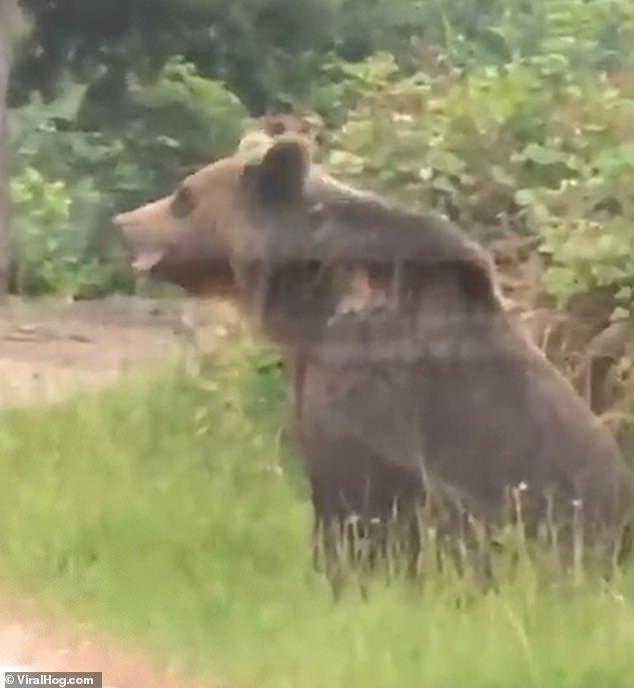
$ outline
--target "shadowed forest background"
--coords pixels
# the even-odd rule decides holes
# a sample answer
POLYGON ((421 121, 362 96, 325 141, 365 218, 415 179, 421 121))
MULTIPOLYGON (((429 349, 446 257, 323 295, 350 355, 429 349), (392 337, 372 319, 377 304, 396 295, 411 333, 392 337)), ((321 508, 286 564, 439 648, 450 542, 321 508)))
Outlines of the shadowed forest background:
MULTIPOLYGON (((627 457, 634 457, 634 389, 630 381, 634 259, 634 0, 93 0, 23 0, 13 33, 13 71, 9 90, 11 231, 10 290, 25 297, 53 296, 86 301, 114 294, 172 296, 172 289, 135 280, 111 216, 165 194, 189 171, 234 151, 249 122, 265 113, 293 108, 318 114, 324 125, 321 159, 336 176, 417 207, 442 212, 493 251, 504 295, 536 341, 615 430, 627 457)), ((5 578, 27 585, 48 601, 124 637, 140 639, 199 675, 211 674, 234 686, 359 688, 434 687, 630 688, 634 679, 634 577, 629 569, 609 585, 579 570, 573 582, 545 582, 530 562, 524 562, 494 591, 481 595, 461 576, 432 576, 422 590, 377 584, 367 602, 350 594, 334 609, 325 582, 311 569, 309 504, 296 459, 283 441, 285 386, 275 352, 246 340, 224 351, 211 378, 194 384, 175 373, 138 381, 49 409, 9 412, 0 423, 0 483, 12 485, 12 499, 0 502, 0 564, 5 578)))
POLYGON ((12 192, 15 209, 16 287, 28 293, 59 292, 78 297, 132 287, 128 274, 115 260, 108 220, 114 212, 167 192, 184 173, 234 149, 246 118, 292 103, 318 112, 326 122, 328 165, 355 181, 447 213, 475 236, 487 238, 509 234, 533 238, 547 265, 543 289, 560 303, 601 290, 615 308, 628 309, 634 271, 631 185, 634 156, 632 129, 634 6, 630 1, 540 0, 536 2, 453 0, 446 2, 335 0, 216 2, 212 0, 118 0, 113 3, 24 0, 26 14, 16 43, 11 91, 12 192))
MULTIPOLYGON (((491 0, 452 0, 448 2, 329 0, 236 2, 119 0, 113 3, 25 0, 16 38, 11 89, 11 190, 14 210, 12 288, 26 295, 54 294, 87 298, 136 288, 109 219, 115 213, 166 193, 182 175, 234 149, 249 118, 292 106, 316 113, 324 120, 324 159, 337 175, 416 205, 439 210, 492 247, 501 269, 504 289, 536 327, 539 344, 567 318, 575 324, 548 342, 550 354, 573 372, 580 366, 578 352, 614 320, 628 319, 634 278, 634 238, 632 184, 634 170, 632 42, 634 38, 634 4, 628 0, 541 0, 534 2, 491 0)), ((623 356, 623 324, 609 353, 612 363, 623 356)), ((602 410, 614 394, 603 390, 597 406, 602 410)))

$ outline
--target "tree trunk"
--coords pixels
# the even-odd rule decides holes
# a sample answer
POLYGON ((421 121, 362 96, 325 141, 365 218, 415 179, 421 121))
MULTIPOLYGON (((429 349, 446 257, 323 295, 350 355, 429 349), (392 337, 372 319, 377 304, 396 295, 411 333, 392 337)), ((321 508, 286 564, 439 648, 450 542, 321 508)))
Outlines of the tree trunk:
POLYGON ((9 206, 8 165, 7 96, 11 57, 11 25, 15 10, 14 0, 0 0, 0 299, 6 297, 8 287, 9 255, 9 206))

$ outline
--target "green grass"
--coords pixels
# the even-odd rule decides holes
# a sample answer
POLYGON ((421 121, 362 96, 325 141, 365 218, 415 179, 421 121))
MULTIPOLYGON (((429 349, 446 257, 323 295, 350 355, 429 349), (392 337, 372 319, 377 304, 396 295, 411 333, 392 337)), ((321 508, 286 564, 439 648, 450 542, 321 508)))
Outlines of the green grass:
POLYGON ((311 569, 310 510, 300 470, 279 441, 284 415, 283 388, 278 371, 260 364, 264 356, 247 346, 217 372, 208 390, 196 389, 171 372, 156 380, 141 380, 52 409, 9 414, 0 420, 0 568, 6 581, 29 587, 79 618, 92 620, 120 637, 139 639, 196 673, 209 674, 232 688, 532 688, 624 688, 634 686, 634 572, 627 572, 609 588, 590 576, 579 582, 541 583, 529 565, 486 594, 459 578, 434 576, 423 586, 374 584, 366 602, 351 592, 335 605, 325 582, 311 569))

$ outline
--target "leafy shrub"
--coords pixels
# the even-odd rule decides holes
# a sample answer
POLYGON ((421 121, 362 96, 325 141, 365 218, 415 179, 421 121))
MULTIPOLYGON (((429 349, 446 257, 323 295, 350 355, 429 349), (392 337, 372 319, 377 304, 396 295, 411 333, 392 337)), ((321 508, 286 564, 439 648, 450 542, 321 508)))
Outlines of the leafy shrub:
MULTIPOLYGON (((35 170, 46 179, 62 180, 64 190, 71 200, 66 217, 56 216, 61 232, 73 236, 73 245, 81 248, 82 263, 102 282, 91 285, 90 294, 132 288, 133 283, 109 219, 116 213, 167 192, 178 179, 196 167, 232 150, 238 142, 246 112, 237 98, 218 82, 201 78, 191 66, 178 58, 166 65, 158 80, 150 84, 132 81, 125 92, 118 94, 118 102, 109 103, 107 123, 97 130, 94 126, 95 113, 86 108, 86 86, 69 83, 62 97, 48 104, 35 97, 30 104, 13 113, 13 159, 16 190, 24 187, 25 180, 34 181, 35 170)), ((27 220, 18 223, 17 233, 32 244, 51 230, 35 229, 32 207, 27 220), (23 227, 30 224, 33 228, 27 231, 23 227)), ((37 279, 39 292, 49 282, 48 278, 37 279)), ((29 271, 32 276, 42 262, 30 263, 29 271)), ((34 204, 40 196, 36 193, 28 202, 34 204)), ((41 183, 50 192, 46 182, 41 183)))
MULTIPOLYGON (((627 188, 631 178, 628 141, 632 140, 634 5, 630 0, 453 0, 441 3, 412 0, 313 0, 304 7, 283 0, 234 3, 229 13, 222 3, 195 2, 165 5, 146 27, 144 14, 132 14, 119 39, 94 22, 93 10, 55 7, 45 14, 29 2, 35 18, 33 44, 18 61, 16 92, 22 97, 37 87, 26 67, 52 50, 46 38, 62 28, 66 53, 54 49, 50 64, 56 87, 42 91, 63 95, 46 103, 36 98, 13 114, 15 173, 34 167, 47 179, 62 180, 72 200, 70 224, 85 238, 83 260, 115 265, 99 290, 133 287, 108 226, 112 213, 164 193, 188 170, 235 148, 246 111, 231 89, 253 106, 303 96, 327 119, 333 140, 329 162, 338 172, 403 197, 408 203, 437 208, 482 237, 505 231, 536 234, 549 265, 545 285, 559 303, 600 288, 613 294, 615 306, 626 306, 633 280, 630 263, 632 214, 627 188), (59 81, 64 59, 82 83, 59 81), (82 30, 77 32, 69 20, 78 11, 82 30), (248 36, 266 36, 268 50, 248 36), (207 77, 220 74, 231 86, 207 77), (179 50, 188 60, 169 55, 179 50)), ((120 0, 121 8, 137 6, 133 0, 120 0)))
POLYGON ((630 142, 602 150, 591 164, 583 164, 577 177, 563 180, 556 190, 538 188, 526 193, 521 198, 531 210, 542 239, 541 251, 551 257, 552 264, 546 275, 546 288, 564 303, 573 296, 591 292, 598 288, 608 288, 613 295, 618 317, 629 310, 634 288, 634 204, 631 191, 634 180, 634 147, 630 142))
POLYGON ((16 285, 19 292, 32 294, 53 293, 66 297, 74 297, 101 279, 100 270, 94 261, 85 261, 85 235, 75 232, 71 224, 72 202, 64 181, 48 181, 36 169, 28 167, 11 181, 11 191, 15 214, 13 228, 13 246, 16 263, 16 285))
POLYGON ((549 265, 544 286, 561 303, 598 287, 610 290, 618 304, 625 305, 634 283, 633 255, 634 213, 630 194, 634 156, 630 139, 634 102, 626 86, 616 87, 608 76, 590 78, 586 71, 575 72, 565 54, 552 53, 468 71, 457 69, 442 77, 424 72, 404 74, 389 55, 379 54, 360 64, 339 66, 347 78, 339 84, 353 104, 344 125, 335 133, 328 163, 342 174, 406 199, 409 204, 436 208, 484 239, 508 231, 537 235, 549 265))

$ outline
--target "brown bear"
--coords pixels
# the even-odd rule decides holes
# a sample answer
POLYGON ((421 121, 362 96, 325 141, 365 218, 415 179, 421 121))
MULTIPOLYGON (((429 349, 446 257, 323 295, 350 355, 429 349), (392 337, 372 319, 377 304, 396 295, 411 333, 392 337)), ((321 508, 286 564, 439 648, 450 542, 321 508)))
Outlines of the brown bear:
POLYGON ((449 514, 448 527, 456 533, 472 518, 489 525, 502 524, 517 511, 530 532, 546 523, 570 549, 576 536, 613 554, 632 515, 634 480, 614 440, 563 377, 523 335, 502 306, 487 255, 448 222, 426 215, 410 212, 336 182, 311 162, 309 150, 299 139, 282 136, 256 162, 241 154, 217 162, 184 180, 170 197, 117 218, 138 263, 169 279, 190 273, 210 280, 220 264, 233 275, 232 294, 294 363, 295 378, 300 378, 297 419, 299 435, 311 484, 316 522, 331 565, 341 544, 338 535, 349 526, 370 537, 372 555, 384 546, 388 524, 404 525, 407 534, 419 538, 420 508, 433 499, 449 514), (373 302, 353 313, 341 313, 339 306, 348 284, 345 277, 362 266, 390 293, 379 307, 373 302))
POLYGON ((291 108, 287 111, 269 112, 257 122, 257 128, 263 131, 272 138, 277 138, 283 135, 292 133, 300 135, 305 139, 311 141, 316 148, 320 145, 323 132, 323 123, 318 115, 299 108, 291 108))
MULTIPOLYGON (((186 368, 195 375, 200 374, 213 359, 219 342, 230 332, 240 331, 243 325, 237 295, 237 288, 229 263, 221 261, 210 263, 201 271, 196 261, 178 257, 177 252, 170 251, 163 259, 153 266, 151 251, 144 255, 152 274, 185 287, 187 292, 195 298, 186 302, 181 322, 186 368)), ((322 124, 318 116, 305 110, 291 109, 283 112, 271 112, 254 121, 241 141, 239 149, 246 154, 269 146, 274 138, 290 133, 298 134, 311 144, 313 153, 318 154, 322 124)), ((351 289, 347 304, 343 304, 343 308, 356 305, 370 290, 364 273, 360 273, 350 282, 356 289, 351 289)), ((195 240, 185 237, 181 244, 194 246, 195 240)), ((136 265, 142 270, 144 265, 136 265)))

